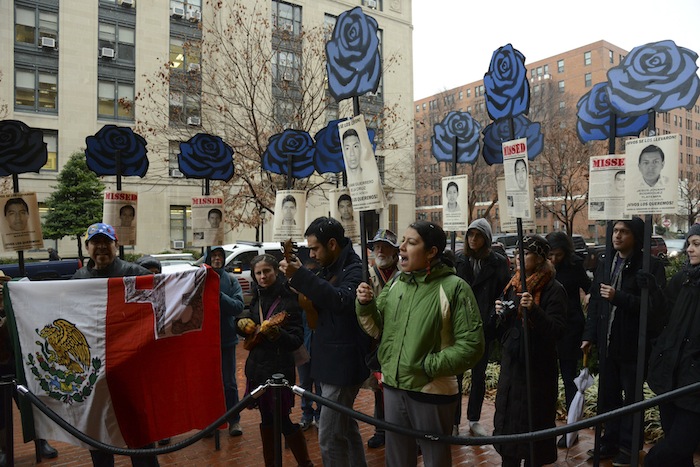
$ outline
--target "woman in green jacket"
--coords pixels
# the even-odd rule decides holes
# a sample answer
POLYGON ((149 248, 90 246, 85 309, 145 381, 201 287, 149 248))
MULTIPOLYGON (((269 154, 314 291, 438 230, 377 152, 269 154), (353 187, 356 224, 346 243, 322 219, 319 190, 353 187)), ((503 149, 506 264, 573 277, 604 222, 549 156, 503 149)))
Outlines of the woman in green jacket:
MULTIPOLYGON (((385 404, 385 421, 429 433, 451 434, 458 394, 457 375, 474 366, 483 353, 484 339, 479 309, 469 285, 455 274, 454 268, 443 257, 446 241, 445 233, 438 225, 425 221, 418 221, 407 228, 399 249, 401 273, 385 286, 379 297, 374 297, 370 285, 361 282, 357 290, 356 310, 360 324, 369 335, 381 334, 378 350, 378 359, 382 369, 385 404)), ((387 466, 415 466, 417 462, 416 442, 414 438, 387 430, 386 439, 385 462, 387 466)), ((425 467, 451 465, 451 445, 418 439, 425 467)))

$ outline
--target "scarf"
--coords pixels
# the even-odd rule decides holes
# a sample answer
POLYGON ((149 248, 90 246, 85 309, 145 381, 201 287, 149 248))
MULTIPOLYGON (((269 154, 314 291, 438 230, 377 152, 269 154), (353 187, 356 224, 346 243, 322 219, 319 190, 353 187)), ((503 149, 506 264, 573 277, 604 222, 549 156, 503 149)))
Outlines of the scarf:
MULTIPOLYGON (((542 290, 547 283, 551 280, 554 275, 554 269, 548 263, 544 263, 544 265, 535 272, 526 278, 526 287, 528 292, 532 294, 534 302, 538 305, 540 304, 542 290)), ((503 295, 506 295, 509 289, 512 288, 517 293, 522 293, 522 284, 521 280, 520 269, 518 269, 508 284, 504 287, 503 295)))
POLYGON ((696 287, 700 285, 700 264, 696 265, 692 265, 687 261, 683 268, 686 277, 684 283, 687 283, 696 287))

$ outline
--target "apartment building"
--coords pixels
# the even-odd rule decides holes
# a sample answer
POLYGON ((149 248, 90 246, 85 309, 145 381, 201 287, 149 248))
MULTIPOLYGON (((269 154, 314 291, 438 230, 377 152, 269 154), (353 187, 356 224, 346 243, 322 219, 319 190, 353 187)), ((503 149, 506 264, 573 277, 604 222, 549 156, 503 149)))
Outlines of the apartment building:
MULTIPOLYGON (((529 120, 538 121, 543 114, 541 106, 545 103, 575 120, 561 121, 562 125, 575 125, 576 102, 596 84, 607 80, 607 71, 621 63, 628 51, 602 40, 541 60, 526 64, 529 75, 531 98, 529 120)), ((452 110, 469 112, 484 128, 491 122, 486 111, 483 79, 416 101, 414 105, 416 160, 416 217, 441 222, 442 208, 440 178, 452 174, 450 165, 437 163, 431 152, 431 137, 434 124, 439 123, 452 110)), ((680 152, 679 177, 691 185, 700 186, 700 105, 696 104, 691 110, 679 109, 656 115, 657 134, 681 133, 682 137, 680 152)), ((535 197, 563 210, 562 189, 555 183, 535 176, 535 197)), ((588 220, 586 208, 575 216, 574 232, 590 239, 602 238, 605 230, 601 223, 588 220)), ((469 218, 483 217, 497 196, 495 183, 478 186, 476 204, 469 218)), ((543 234, 565 228, 549 209, 536 208, 535 232, 543 234)), ((501 231, 498 202, 487 212, 495 233, 501 231)), ((479 169, 480 176, 493 180, 495 176, 502 175, 502 165, 479 169)), ((594 155, 607 154, 607 142, 594 143, 594 155)), ((672 229, 684 230, 687 226, 683 219, 674 217, 672 229)), ((617 139, 616 148, 618 153, 624 152, 623 139, 617 139)), ((458 173, 471 173, 474 169, 463 165, 458 168, 458 173)), ((486 165, 481 158, 477 164, 486 165)), ((486 62, 483 73, 489 70, 486 62)), ((536 160, 531 169, 536 168, 536 160)), ((528 50, 521 50, 526 55, 528 50)), ((581 160, 577 163, 588 163, 581 160)))
MULTIPOLYGON (((224 109, 239 116, 245 113, 242 102, 206 106, 204 94, 212 95, 231 86, 232 72, 225 59, 244 36, 234 34, 216 44, 215 37, 226 38, 232 11, 243 9, 267 27, 258 40, 272 52, 265 58, 257 58, 261 73, 256 83, 264 90, 255 105, 268 101, 272 115, 280 132, 284 124, 300 124, 288 95, 280 95, 279 89, 293 89, 300 95, 302 62, 316 52, 306 50, 301 37, 306 31, 326 27, 330 32, 339 14, 358 6, 378 21, 382 56, 391 59, 391 73, 385 72, 378 93, 361 98, 361 109, 378 135, 376 154, 382 174, 389 206, 368 217, 368 228, 404 226, 414 219, 414 199, 412 123, 412 97, 411 1, 391 2, 384 0, 302 0, 290 2, 278 0, 223 2, 227 12, 201 0, 103 0, 72 2, 53 0, 0 0, 0 70, 0 104, 7 107, 0 119, 19 120, 43 131, 49 154, 48 162, 39 172, 19 175, 20 191, 36 191, 42 213, 47 212, 44 202, 56 183, 56 177, 71 154, 85 150, 85 139, 107 124, 132 127, 147 140, 150 166, 145 178, 123 177, 121 190, 139 192, 137 245, 126 252, 154 253, 183 248, 191 244, 191 198, 204 193, 203 180, 186 180, 177 166, 178 143, 199 132, 218 134, 243 155, 247 142, 226 140, 234 124, 226 122, 224 109), (394 117, 389 125, 379 117, 388 108, 394 117)), ((316 176, 306 186, 315 186, 307 199, 306 221, 328 213, 327 190, 343 180, 339 175, 316 176)), ((259 215, 259 223, 226 230, 226 242, 272 238, 272 218, 259 215)), ((322 117, 302 129, 313 135, 331 120, 353 116, 349 100, 337 104, 331 100, 323 103, 322 117)), ((76 254, 75 239, 64 238, 60 241, 45 240, 44 247, 57 247, 64 257, 76 254)), ((235 176, 229 184, 216 186, 226 197, 244 196, 246 188, 235 176)), ((260 172, 259 167, 236 163, 236 171, 260 172)), ((116 177, 102 177, 108 189, 116 189, 116 177)), ((250 216, 250 212, 230 213, 232 218, 250 216)), ((27 255, 42 257, 42 250, 27 255)), ((326 68, 318 68, 321 81, 326 68)))

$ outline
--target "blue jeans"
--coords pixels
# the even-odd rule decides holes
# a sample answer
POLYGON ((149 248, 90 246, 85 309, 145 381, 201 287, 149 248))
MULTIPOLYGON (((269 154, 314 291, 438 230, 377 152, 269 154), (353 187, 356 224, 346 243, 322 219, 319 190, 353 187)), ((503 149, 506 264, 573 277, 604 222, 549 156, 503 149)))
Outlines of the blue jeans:
MULTIPOLYGON (((324 407, 321 411, 318 428, 319 434, 319 444, 323 465, 337 467, 367 467, 363 443, 357 423, 352 417, 340 413, 328 407, 324 407)), ((349 408, 353 407, 355 399, 359 391, 361 384, 350 386, 339 386, 321 383, 323 397, 349 408)))
MULTIPOLYGON (((230 346, 222 347, 221 351, 222 371, 226 408, 228 411, 237 404, 239 400, 236 378, 236 345, 230 346)), ((230 423, 236 423, 240 422, 240 413, 233 415, 229 420, 230 423)))

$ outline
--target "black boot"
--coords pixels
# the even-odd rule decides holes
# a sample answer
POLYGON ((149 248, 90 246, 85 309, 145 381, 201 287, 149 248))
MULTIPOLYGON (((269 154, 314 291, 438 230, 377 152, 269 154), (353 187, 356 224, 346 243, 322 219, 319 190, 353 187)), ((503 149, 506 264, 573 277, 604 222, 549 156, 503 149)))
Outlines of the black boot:
POLYGON ((36 439, 35 442, 37 448, 42 458, 51 459, 58 457, 58 451, 50 445, 46 440, 42 439, 36 439))
POLYGON ((310 459, 306 440, 302 431, 299 425, 295 425, 295 431, 288 435, 284 436, 297 462, 299 467, 313 467, 313 464, 310 459))
POLYGON ((274 444, 274 430, 272 426, 266 425, 260 425, 260 430, 262 442, 262 448, 264 459, 264 463, 265 467, 274 467, 274 453, 275 449, 274 444))

